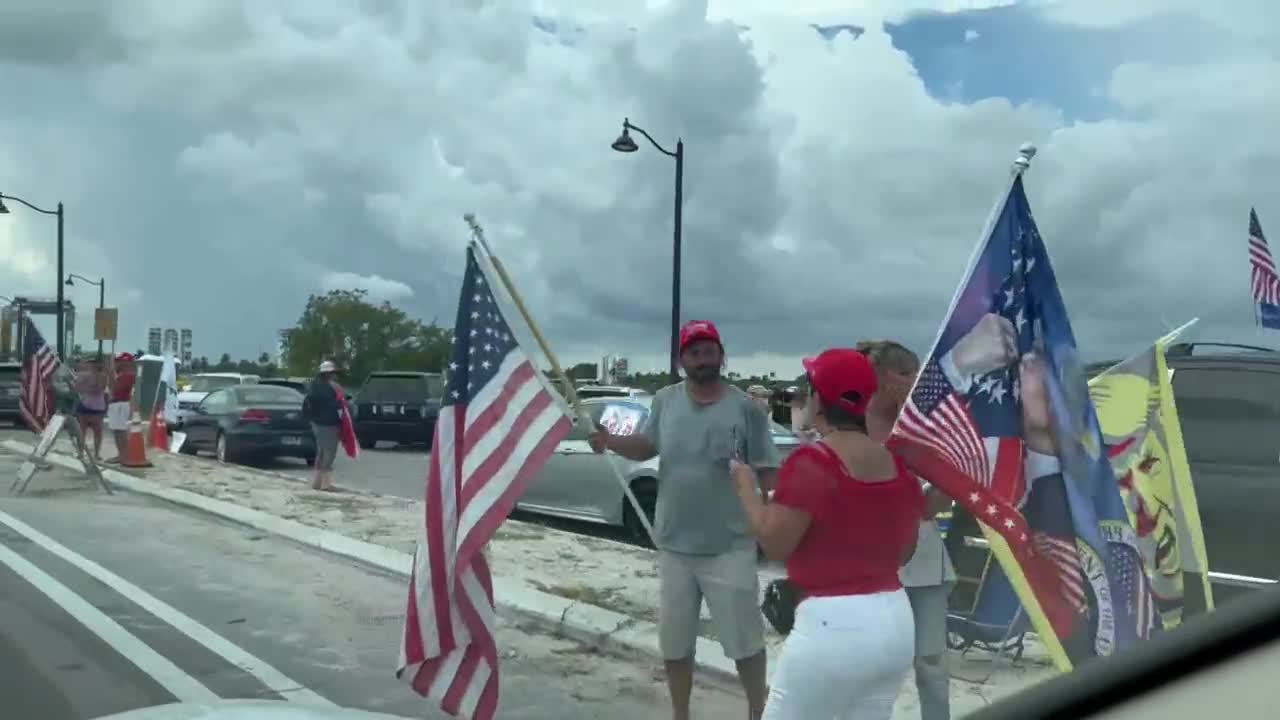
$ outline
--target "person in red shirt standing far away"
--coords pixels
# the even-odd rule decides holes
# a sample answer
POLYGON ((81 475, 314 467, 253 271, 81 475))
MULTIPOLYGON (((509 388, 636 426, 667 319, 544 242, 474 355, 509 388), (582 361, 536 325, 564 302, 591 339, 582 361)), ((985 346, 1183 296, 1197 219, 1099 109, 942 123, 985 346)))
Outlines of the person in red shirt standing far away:
POLYGON ((136 377, 133 356, 129 353, 120 353, 109 366, 109 379, 110 383, 109 402, 107 409, 107 425, 112 434, 117 451, 116 456, 106 461, 108 463, 119 463, 127 447, 132 395, 136 377))
POLYGON ((876 372, 865 355, 851 349, 831 349, 803 362, 813 392, 808 405, 821 439, 795 449, 781 467, 772 502, 763 503, 752 468, 733 460, 731 474, 751 528, 767 555, 786 562, 787 576, 799 596, 794 625, 785 642, 765 708, 764 720, 827 720, 833 718, 887 720, 914 657, 913 612, 899 578, 899 570, 912 556, 926 503, 919 484, 902 462, 867 434, 866 412, 878 385, 876 372))

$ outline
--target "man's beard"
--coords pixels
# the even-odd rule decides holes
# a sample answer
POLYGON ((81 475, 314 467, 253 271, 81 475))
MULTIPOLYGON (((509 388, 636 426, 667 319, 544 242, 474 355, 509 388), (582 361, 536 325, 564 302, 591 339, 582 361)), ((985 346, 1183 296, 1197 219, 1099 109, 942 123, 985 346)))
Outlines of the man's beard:
POLYGON ((718 366, 712 365, 700 365, 695 367, 686 368, 686 375, 690 381, 699 384, 708 384, 718 379, 720 374, 720 370, 718 366))

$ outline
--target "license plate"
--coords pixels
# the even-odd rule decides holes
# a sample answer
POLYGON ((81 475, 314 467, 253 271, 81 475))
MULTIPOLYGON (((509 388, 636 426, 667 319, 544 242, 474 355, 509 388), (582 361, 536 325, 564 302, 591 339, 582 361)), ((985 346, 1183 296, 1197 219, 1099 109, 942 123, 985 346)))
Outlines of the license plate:
POLYGON ((392 404, 390 405, 382 405, 382 413, 396 413, 398 409, 397 405, 392 404))
POLYGON ((282 437, 282 444, 287 445, 300 445, 302 442, 302 438, 294 436, 282 437))

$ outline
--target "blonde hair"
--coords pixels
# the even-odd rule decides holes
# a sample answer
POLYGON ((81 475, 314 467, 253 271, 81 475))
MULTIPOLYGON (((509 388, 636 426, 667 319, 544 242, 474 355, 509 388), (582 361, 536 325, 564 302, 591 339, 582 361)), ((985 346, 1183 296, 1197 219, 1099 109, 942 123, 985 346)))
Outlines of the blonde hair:
POLYGON ((898 342, 890 340, 861 340, 855 346, 856 350, 865 355, 878 372, 892 372, 913 375, 918 372, 920 365, 919 357, 911 350, 898 342))

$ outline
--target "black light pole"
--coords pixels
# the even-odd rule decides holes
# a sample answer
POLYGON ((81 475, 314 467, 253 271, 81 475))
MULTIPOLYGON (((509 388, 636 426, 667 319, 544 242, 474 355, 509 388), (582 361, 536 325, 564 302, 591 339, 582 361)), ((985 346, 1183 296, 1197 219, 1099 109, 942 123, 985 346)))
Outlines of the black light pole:
POLYGON ((0 214, 6 214, 10 211, 4 204, 4 200, 12 200, 20 203, 31 209, 43 214, 57 216, 57 271, 56 300, 57 305, 56 328, 57 335, 56 342, 56 348, 59 359, 65 360, 65 317, 64 274, 64 205, 59 201, 56 210, 46 210, 22 199, 11 195, 0 194, 0 214))
POLYGON ((667 150, 643 129, 629 122, 629 118, 624 118, 622 133, 610 146, 617 152, 630 153, 637 151, 638 147, 628 132, 634 130, 648 140, 655 149, 675 160, 673 244, 672 299, 670 349, 670 366, 669 371, 673 382, 677 382, 679 378, 678 367, 679 347, 681 281, 683 161, 683 141, 678 137, 675 152, 667 150))
MULTIPOLYGON (((99 287, 99 302, 98 309, 101 310, 105 308, 105 277, 95 281, 78 274, 72 273, 67 276, 65 284, 68 286, 74 286, 73 279, 78 279, 85 282, 99 287)), ((103 341, 98 339, 98 356, 101 357, 103 350, 103 341)))

